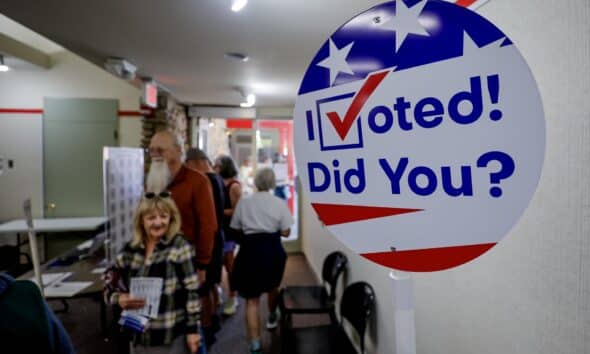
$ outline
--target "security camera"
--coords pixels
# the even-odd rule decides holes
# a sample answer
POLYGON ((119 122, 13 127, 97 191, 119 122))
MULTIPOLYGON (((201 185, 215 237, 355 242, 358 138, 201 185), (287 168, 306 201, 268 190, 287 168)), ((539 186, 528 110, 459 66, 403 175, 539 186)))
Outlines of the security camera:
POLYGON ((124 59, 120 58, 108 58, 104 65, 106 70, 113 74, 126 80, 132 80, 135 78, 137 67, 128 61, 124 59))

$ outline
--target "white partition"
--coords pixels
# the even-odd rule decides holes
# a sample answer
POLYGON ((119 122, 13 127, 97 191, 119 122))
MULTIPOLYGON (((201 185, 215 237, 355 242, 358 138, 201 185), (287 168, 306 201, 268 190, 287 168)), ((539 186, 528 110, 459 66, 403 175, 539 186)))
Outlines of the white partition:
POLYGON ((134 148, 104 147, 103 152, 103 173, 105 212, 107 219, 107 261, 112 262, 115 256, 132 237, 132 225, 134 212, 143 192, 144 168, 144 155, 142 149, 134 148))

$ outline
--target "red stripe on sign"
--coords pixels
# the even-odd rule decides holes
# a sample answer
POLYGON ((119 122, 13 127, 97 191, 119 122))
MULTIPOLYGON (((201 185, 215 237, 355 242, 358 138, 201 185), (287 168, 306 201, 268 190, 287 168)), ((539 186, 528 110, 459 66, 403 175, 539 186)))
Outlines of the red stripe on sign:
POLYGON ((6 108, 0 108, 0 114, 43 114, 43 110, 41 109, 26 109, 6 108))
POLYGON ((393 208, 385 207, 362 206, 346 205, 328 204, 312 203, 312 206, 323 223, 328 226, 377 218, 421 211, 424 209, 393 208))
POLYGON ((463 264, 476 258, 496 245, 496 243, 483 244, 423 249, 415 250, 397 251, 370 253, 360 254, 364 257, 372 261, 381 265, 403 271, 422 272, 430 272, 448 269, 463 264))
POLYGON ((477 1, 478 0, 459 0, 455 2, 457 5, 465 7, 468 7, 477 1))

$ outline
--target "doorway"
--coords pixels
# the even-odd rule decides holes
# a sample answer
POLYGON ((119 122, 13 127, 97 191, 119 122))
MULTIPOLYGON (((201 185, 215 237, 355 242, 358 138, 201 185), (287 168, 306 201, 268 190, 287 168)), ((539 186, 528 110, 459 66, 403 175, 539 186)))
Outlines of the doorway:
POLYGON ((45 218, 66 217, 91 217, 104 216, 102 158, 103 146, 117 146, 118 100, 111 99, 45 98, 44 103, 43 132, 43 162, 44 214, 45 218))

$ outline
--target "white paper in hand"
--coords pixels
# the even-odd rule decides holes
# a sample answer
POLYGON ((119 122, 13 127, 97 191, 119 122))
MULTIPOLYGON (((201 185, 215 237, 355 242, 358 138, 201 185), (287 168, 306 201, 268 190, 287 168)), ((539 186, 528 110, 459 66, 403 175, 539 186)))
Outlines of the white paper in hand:
POLYGON ((131 278, 130 287, 130 294, 132 297, 145 299, 145 304, 143 308, 135 310, 128 311, 128 313, 146 316, 151 318, 155 318, 157 317, 163 284, 163 279, 154 277, 138 277, 134 278, 131 278))

